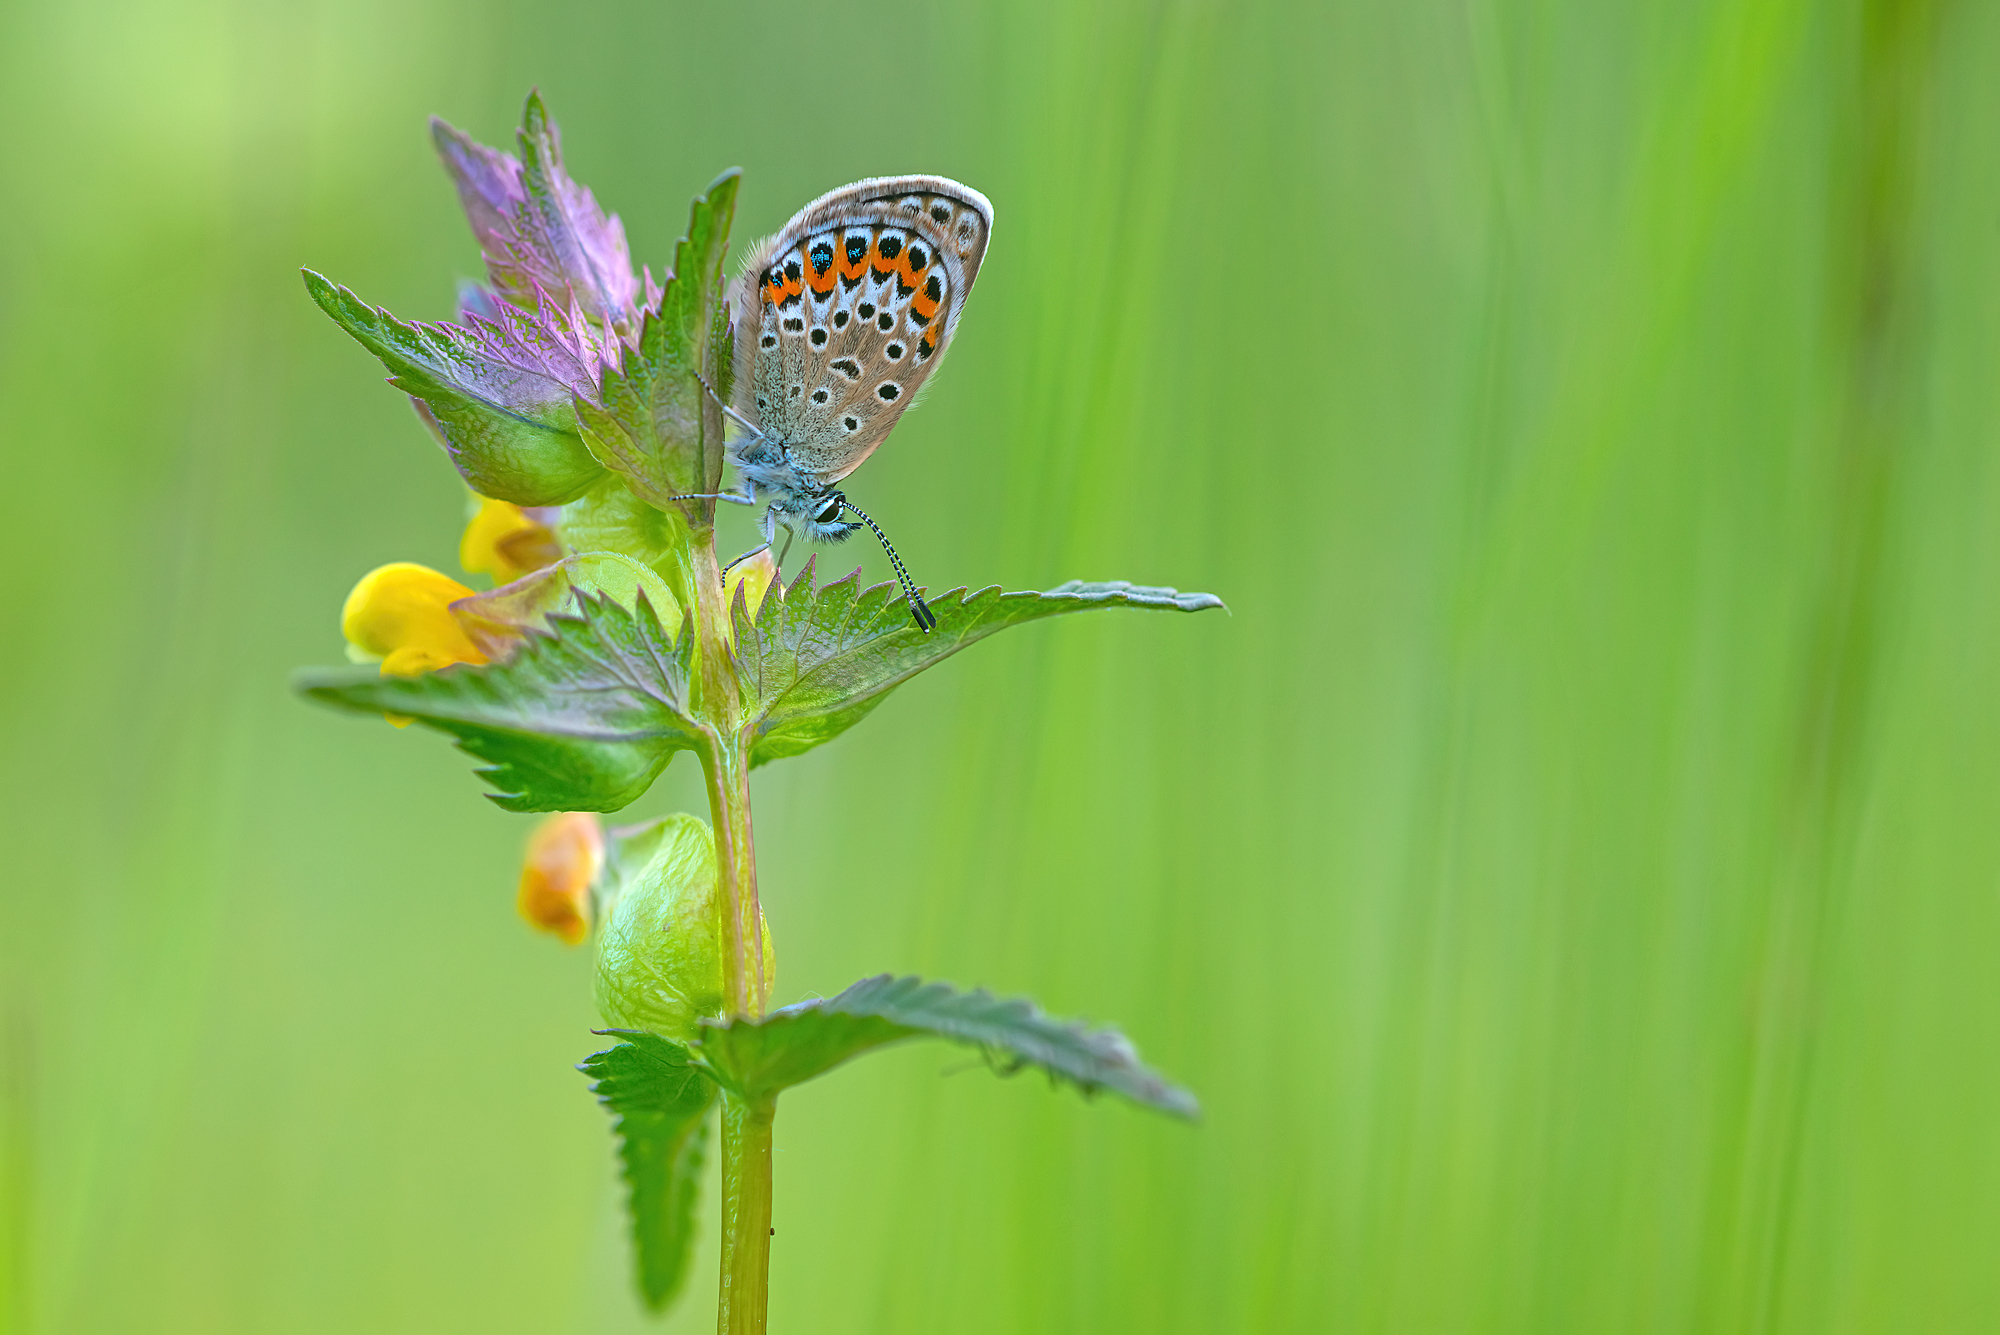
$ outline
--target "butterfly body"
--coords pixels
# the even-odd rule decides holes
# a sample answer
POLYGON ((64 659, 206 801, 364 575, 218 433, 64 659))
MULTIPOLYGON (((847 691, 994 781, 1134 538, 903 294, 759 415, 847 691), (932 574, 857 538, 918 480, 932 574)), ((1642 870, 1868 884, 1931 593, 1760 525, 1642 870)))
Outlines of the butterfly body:
POLYGON ((934 372, 953 335, 990 237, 993 209, 981 193, 942 177, 911 176, 866 179, 807 204, 781 231, 752 250, 734 293, 736 414, 756 433, 732 444, 731 455, 750 494, 768 502, 762 526, 768 541, 779 524, 821 541, 841 541, 859 527, 839 518, 848 504, 835 486, 876 450, 934 372))

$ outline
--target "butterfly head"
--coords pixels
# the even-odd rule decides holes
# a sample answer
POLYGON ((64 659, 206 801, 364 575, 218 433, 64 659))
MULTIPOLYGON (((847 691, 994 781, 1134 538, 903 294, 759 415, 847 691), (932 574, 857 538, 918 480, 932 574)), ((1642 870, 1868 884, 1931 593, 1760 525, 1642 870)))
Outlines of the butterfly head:
POLYGON ((836 491, 823 497, 806 500, 801 525, 808 539, 827 543, 843 541, 862 526, 858 523, 842 521, 841 516, 846 506, 844 494, 836 491))

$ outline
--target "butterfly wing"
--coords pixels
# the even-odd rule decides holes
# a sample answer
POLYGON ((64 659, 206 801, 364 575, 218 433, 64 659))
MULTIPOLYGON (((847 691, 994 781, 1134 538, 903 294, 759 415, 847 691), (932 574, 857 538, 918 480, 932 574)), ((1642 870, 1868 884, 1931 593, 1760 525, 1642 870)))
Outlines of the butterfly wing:
POLYGON ((981 193, 942 177, 910 176, 864 180, 807 204, 780 232, 753 250, 735 290, 738 406, 814 482, 827 485, 847 475, 878 447, 926 382, 948 348, 990 238, 993 208, 981 193))

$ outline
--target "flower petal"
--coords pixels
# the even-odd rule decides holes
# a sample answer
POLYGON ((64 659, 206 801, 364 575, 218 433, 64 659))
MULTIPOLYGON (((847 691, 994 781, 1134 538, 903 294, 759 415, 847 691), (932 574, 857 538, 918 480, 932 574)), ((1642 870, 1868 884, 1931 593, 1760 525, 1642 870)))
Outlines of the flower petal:
POLYGON ((517 895, 517 911, 535 929, 555 935, 571 946, 582 943, 590 927, 590 893, 604 865, 605 843, 602 829, 594 814, 564 811, 541 821, 530 836, 517 895))
POLYGON ((454 579, 418 564, 403 562, 382 566, 363 577, 349 594, 342 611, 342 634, 363 656, 384 660, 384 671, 408 676, 454 662, 485 663, 486 657, 473 643, 450 610, 452 602, 471 596, 473 591, 454 579), (389 660, 400 654, 396 670, 389 667, 389 660))

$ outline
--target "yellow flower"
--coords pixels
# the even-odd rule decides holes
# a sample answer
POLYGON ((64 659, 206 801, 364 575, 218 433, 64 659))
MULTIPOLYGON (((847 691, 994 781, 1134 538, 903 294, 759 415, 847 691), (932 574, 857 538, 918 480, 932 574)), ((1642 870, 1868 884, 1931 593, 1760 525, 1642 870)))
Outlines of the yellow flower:
POLYGON ((533 927, 556 936, 571 946, 581 943, 589 931, 589 895, 604 865, 604 838, 598 819, 589 813, 569 812, 555 814, 539 824, 529 838, 517 899, 519 915, 533 927))
POLYGON ((563 550, 552 529, 519 506, 492 498, 478 497, 479 506, 465 530, 460 545, 460 563, 468 573, 488 573, 496 584, 504 585, 560 560, 563 550))
MULTIPOLYGON (((474 595, 472 590, 447 576, 418 564, 403 562, 382 566, 363 577, 347 598, 342 611, 342 632, 350 647, 350 656, 362 661, 380 661, 382 675, 416 676, 455 663, 485 664, 487 657, 475 646, 451 610, 450 603, 474 595)), ((411 721, 407 716, 385 715, 395 726, 404 727, 411 721)))

